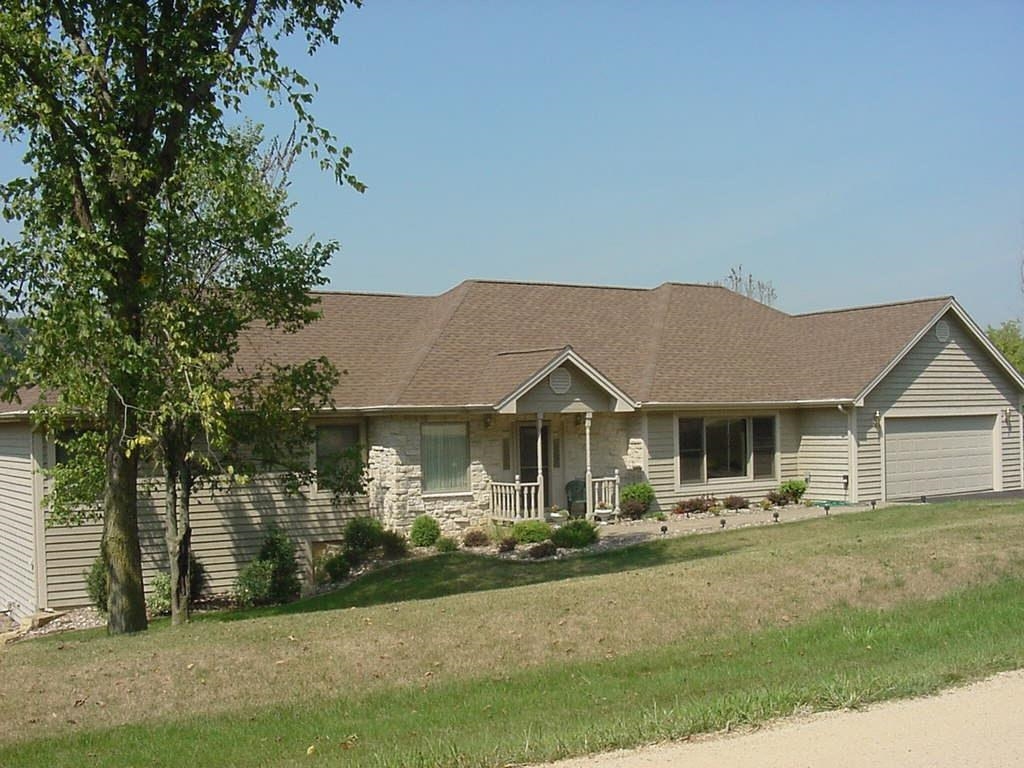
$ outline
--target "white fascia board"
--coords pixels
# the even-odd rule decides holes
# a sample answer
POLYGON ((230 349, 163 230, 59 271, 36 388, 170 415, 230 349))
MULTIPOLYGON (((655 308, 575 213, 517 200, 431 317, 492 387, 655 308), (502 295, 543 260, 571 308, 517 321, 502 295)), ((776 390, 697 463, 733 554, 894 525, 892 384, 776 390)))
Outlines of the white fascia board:
POLYGON ((849 398, 842 399, 836 398, 816 400, 753 401, 733 402, 730 401, 716 402, 701 401, 697 402, 659 402, 651 401, 638 404, 639 408, 647 410, 749 409, 754 408, 799 408, 837 406, 854 406, 854 400, 849 398))

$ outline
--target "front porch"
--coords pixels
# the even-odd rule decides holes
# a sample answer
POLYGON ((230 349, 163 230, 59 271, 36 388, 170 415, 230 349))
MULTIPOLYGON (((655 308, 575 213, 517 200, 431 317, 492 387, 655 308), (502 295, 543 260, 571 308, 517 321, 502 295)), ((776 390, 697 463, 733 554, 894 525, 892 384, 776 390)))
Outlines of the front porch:
MULTIPOLYGON (((537 413, 532 428, 521 422, 513 434, 518 437, 515 454, 519 457, 513 481, 490 480, 490 516, 496 522, 511 522, 534 519, 548 520, 555 509, 564 509, 568 517, 613 518, 618 516, 621 480, 618 466, 609 469, 605 467, 599 476, 595 476, 592 460, 592 432, 594 412, 588 411, 570 416, 575 424, 583 423, 583 460, 580 473, 572 473, 573 466, 566 466, 566 460, 579 455, 569 443, 575 435, 563 426, 565 419, 555 415, 554 427, 542 411, 537 413)), ((627 451, 624 444, 620 450, 627 451)))

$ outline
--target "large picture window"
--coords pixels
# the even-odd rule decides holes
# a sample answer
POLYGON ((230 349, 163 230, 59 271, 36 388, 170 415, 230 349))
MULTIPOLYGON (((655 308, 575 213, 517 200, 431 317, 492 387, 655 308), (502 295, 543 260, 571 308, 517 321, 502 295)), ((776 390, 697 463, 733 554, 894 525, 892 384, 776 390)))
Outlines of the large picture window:
POLYGON ((679 474, 681 484, 702 483, 710 480, 736 478, 770 479, 775 477, 775 417, 755 417, 680 418, 678 422, 679 474))
POLYGON ((422 484, 424 491, 430 493, 463 492, 470 490, 469 477, 469 453, 467 427, 461 423, 422 424, 421 437, 422 484))

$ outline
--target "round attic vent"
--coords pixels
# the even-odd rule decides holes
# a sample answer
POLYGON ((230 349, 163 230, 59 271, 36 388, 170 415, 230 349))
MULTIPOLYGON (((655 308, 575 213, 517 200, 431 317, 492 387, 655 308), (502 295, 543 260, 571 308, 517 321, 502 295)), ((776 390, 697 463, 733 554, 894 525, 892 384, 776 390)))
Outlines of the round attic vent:
POLYGON ((948 323, 944 320, 939 320, 935 326, 935 335, 938 341, 945 343, 950 338, 950 328, 948 323))
POLYGON ((564 394, 569 391, 572 383, 572 378, 570 373, 567 369, 560 367, 551 372, 549 376, 549 385, 552 391, 557 394, 564 394))

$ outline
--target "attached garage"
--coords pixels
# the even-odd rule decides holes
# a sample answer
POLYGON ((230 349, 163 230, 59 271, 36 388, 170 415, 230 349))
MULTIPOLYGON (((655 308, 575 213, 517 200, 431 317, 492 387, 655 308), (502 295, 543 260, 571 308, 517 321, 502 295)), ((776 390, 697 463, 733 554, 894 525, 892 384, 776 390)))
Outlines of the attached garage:
POLYGON ((893 500, 993 490, 995 486, 993 434, 995 415, 980 416, 908 417, 887 419, 885 426, 885 457, 886 497, 893 500))

